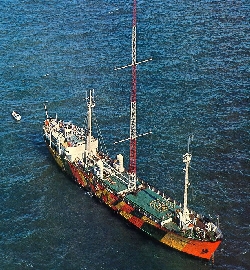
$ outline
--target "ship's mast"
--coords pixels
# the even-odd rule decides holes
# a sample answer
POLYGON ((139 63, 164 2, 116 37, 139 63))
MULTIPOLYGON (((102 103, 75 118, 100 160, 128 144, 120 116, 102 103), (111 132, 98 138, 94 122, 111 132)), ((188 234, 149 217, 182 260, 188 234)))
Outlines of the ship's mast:
POLYGON ((188 202, 188 187, 190 183, 189 182, 189 168, 192 156, 190 152, 189 154, 189 146, 191 138, 192 137, 189 137, 188 142, 188 152, 184 155, 183 156, 183 161, 186 165, 184 169, 185 173, 184 191, 183 211, 183 218, 185 221, 189 219, 189 211, 187 206, 188 202))
MULTIPOLYGON (((136 173, 136 140, 137 136, 136 127, 136 82, 137 84, 136 75, 136 67, 138 64, 145 63, 152 60, 152 58, 137 62, 136 55, 136 23, 137 25, 136 7, 137 1, 133 0, 133 9, 132 32, 132 63, 121 67, 115 68, 115 70, 118 70, 123 69, 128 67, 132 67, 132 81, 131 94, 131 98, 130 103, 131 101, 130 130, 130 138, 129 136, 130 144, 130 150, 129 173, 129 178, 128 187, 126 191, 131 192, 135 191, 137 187, 136 186, 136 182, 137 178, 136 173)), ((119 142, 127 140, 126 138, 125 140, 122 140, 119 142)), ((152 132, 147 132, 149 133, 144 133, 147 134, 152 132)))
POLYGON ((133 11, 132 32, 132 78, 131 99, 131 106, 130 127, 130 156, 129 175, 130 173, 128 189, 131 191, 136 190, 136 64, 137 66, 136 57, 136 0, 134 0, 133 3, 133 11))
POLYGON ((92 128, 92 109, 95 105, 94 99, 93 94, 94 96, 94 90, 90 90, 89 95, 89 97, 87 97, 87 93, 86 92, 87 109, 88 107, 87 114, 87 130, 88 134, 87 135, 87 140, 86 149, 89 153, 91 150, 91 146, 92 128))

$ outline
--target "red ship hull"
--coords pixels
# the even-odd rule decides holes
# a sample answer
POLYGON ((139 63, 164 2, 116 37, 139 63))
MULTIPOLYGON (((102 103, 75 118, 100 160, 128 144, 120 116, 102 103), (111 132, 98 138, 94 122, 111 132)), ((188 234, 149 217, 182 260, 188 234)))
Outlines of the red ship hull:
POLYGON ((212 241, 202 241, 190 238, 186 238, 179 234, 169 230, 162 226, 151 218, 146 216, 142 213, 138 209, 127 202, 119 195, 112 192, 104 186, 102 182, 96 180, 93 174, 85 171, 77 165, 63 159, 47 144, 50 151, 55 160, 62 170, 72 177, 77 184, 91 192, 96 197, 135 227, 139 229, 160 242, 172 248, 187 254, 204 259, 210 260, 216 250, 220 244, 222 240, 212 241))

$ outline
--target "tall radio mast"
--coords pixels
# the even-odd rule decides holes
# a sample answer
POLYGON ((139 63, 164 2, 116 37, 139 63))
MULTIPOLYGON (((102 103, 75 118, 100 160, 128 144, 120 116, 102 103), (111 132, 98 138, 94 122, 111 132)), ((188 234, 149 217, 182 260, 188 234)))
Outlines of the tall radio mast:
POLYGON ((136 189, 136 64, 137 66, 136 57, 136 0, 134 0, 133 3, 133 11, 132 32, 132 78, 131 99, 131 105, 130 126, 130 162, 129 169, 130 177, 129 182, 128 189, 132 191, 136 189))
MULTIPOLYGON (((136 75, 136 66, 139 64, 147 62, 152 60, 152 58, 138 62, 137 63, 136 54, 136 26, 137 22, 136 9, 136 5, 137 1, 133 0, 133 9, 132 32, 132 64, 127 65, 120 67, 114 69, 117 70, 123 69, 128 67, 132 67, 132 78, 131 97, 131 101, 130 99, 131 104, 130 127, 130 138, 129 136, 130 144, 130 157, 129 172, 129 176, 128 191, 132 191, 136 190, 136 178, 137 180, 136 173, 136 140, 137 136, 136 127, 136 82, 137 84, 136 75)), ((147 134, 149 133, 144 133, 147 134)))

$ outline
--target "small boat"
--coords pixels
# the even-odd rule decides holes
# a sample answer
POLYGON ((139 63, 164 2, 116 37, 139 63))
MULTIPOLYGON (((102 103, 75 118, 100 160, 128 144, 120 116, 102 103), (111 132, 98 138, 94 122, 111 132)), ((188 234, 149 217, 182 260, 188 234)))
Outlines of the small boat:
POLYGON ((21 115, 17 112, 13 111, 12 114, 12 116, 15 120, 20 121, 21 119, 21 115))

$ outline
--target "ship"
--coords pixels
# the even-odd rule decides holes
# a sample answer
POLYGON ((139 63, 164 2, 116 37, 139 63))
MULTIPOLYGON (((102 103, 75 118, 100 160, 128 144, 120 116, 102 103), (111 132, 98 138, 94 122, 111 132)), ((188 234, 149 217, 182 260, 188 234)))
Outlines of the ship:
POLYGON ((130 143, 129 156, 129 169, 124 168, 124 158, 122 154, 117 154, 114 158, 99 150, 99 138, 94 136, 92 130, 92 116, 95 105, 94 90, 89 90, 86 96, 86 126, 82 127, 58 118, 56 113, 54 118, 48 114, 47 103, 43 103, 46 117, 43 123, 43 137, 50 153, 60 168, 81 187, 98 200, 108 207, 129 224, 163 244, 178 251, 206 260, 213 260, 215 252, 221 243, 223 237, 219 225, 219 220, 215 221, 189 208, 188 203, 189 171, 192 155, 189 149, 190 136, 188 142, 188 150, 183 156, 185 178, 184 176, 183 203, 179 203, 162 191, 137 176, 136 164, 137 158, 136 153, 136 143, 138 136, 136 129, 136 66, 149 60, 137 62, 136 57, 136 0, 133 0, 132 7, 132 63, 119 69, 131 67, 132 73, 130 108, 130 133, 128 139, 130 143))
POLYGON ((18 112, 14 111, 13 110, 11 114, 12 116, 15 120, 20 121, 21 120, 21 116, 18 112))

